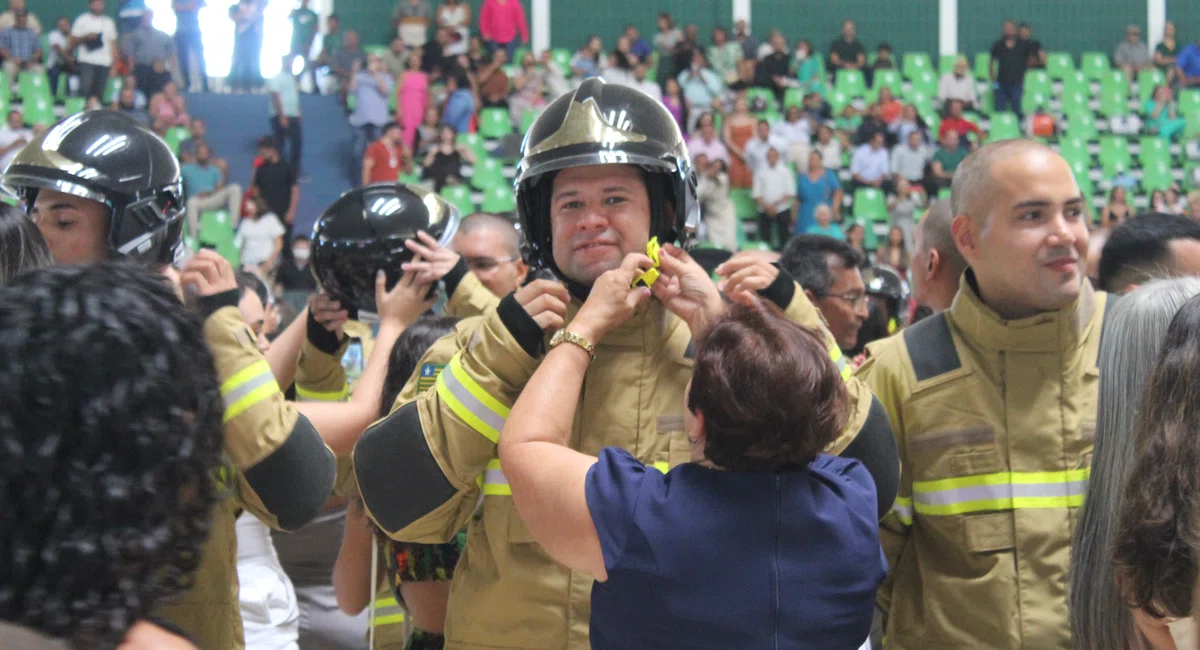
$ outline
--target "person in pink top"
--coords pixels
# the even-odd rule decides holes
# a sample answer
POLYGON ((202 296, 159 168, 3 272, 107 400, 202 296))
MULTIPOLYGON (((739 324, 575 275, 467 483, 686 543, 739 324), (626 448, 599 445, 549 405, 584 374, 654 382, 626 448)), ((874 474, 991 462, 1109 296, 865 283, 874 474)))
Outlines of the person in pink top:
POLYGON ((429 102, 429 86, 427 74, 421 70, 421 52, 418 48, 409 53, 405 70, 400 77, 397 100, 401 123, 403 128, 403 143, 411 150, 414 145, 415 135, 421 123, 429 102))
POLYGON ((523 45, 529 43, 529 33, 525 13, 519 0, 484 0, 480 15, 480 32, 493 50, 501 46, 507 50, 508 60, 513 61, 519 33, 523 45))

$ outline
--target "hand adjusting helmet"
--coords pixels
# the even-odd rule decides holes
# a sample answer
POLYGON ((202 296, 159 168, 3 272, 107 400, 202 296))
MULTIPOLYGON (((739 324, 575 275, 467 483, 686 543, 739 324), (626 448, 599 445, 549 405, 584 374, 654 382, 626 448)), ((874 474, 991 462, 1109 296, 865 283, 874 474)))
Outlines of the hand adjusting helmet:
POLYGON ((553 235, 550 220, 550 201, 554 176, 561 170, 574 167, 609 164, 632 165, 642 170, 650 200, 650 236, 661 244, 674 243, 690 248, 697 231, 700 213, 696 192, 696 179, 682 134, 673 117, 661 103, 635 89, 590 78, 574 91, 551 102, 529 129, 522 144, 522 158, 517 168, 516 191, 519 218, 529 251, 529 264, 535 269, 548 268, 564 281, 573 294, 583 299, 590 289, 565 277, 555 264, 552 248, 553 235))
POLYGON ((359 187, 342 194, 316 221, 311 242, 311 268, 322 290, 348 307, 358 311, 375 313, 375 279, 377 270, 386 271, 388 288, 393 287, 402 274, 400 266, 414 257, 405 246, 405 240, 416 239, 419 231, 425 231, 445 247, 455 235, 460 219, 458 209, 428 189, 391 182, 380 182, 359 187))
POLYGON ((30 211, 40 191, 51 190, 92 200, 105 205, 109 211, 108 248, 111 256, 128 258, 147 264, 167 264, 174 261, 181 248, 185 204, 178 161, 166 143, 151 131, 124 114, 107 110, 94 110, 69 116, 35 138, 18 153, 0 177, 0 187, 21 200, 30 211))

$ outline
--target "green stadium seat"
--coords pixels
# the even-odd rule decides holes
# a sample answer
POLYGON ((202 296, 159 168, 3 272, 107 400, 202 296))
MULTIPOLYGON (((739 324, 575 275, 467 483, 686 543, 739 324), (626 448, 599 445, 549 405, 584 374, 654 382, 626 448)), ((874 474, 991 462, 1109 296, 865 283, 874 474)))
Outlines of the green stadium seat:
POLYGON ((752 110, 756 100, 760 100, 768 110, 773 110, 776 104, 775 95, 773 91, 769 89, 760 87, 752 87, 746 90, 746 99, 752 110))
POLYGON ((366 55, 371 56, 369 55, 381 56, 385 55, 389 50, 389 46, 381 44, 372 44, 370 45, 363 45, 362 49, 366 55))
POLYGON ((1144 103, 1151 98, 1157 86, 1162 85, 1165 81, 1165 76, 1163 72, 1157 68, 1142 69, 1138 74, 1138 80, 1139 102, 1144 103))
POLYGON ((526 109, 522 114, 519 127, 521 133, 524 134, 529 130, 540 113, 534 109, 526 109))
POLYGON ((1076 71, 1071 54, 1066 52, 1051 52, 1047 53, 1046 70, 1047 74, 1053 79, 1060 80, 1069 74, 1076 71))
POLYGON ((874 72, 873 84, 872 89, 877 92, 881 88, 886 87, 890 88, 895 96, 900 96, 903 86, 903 81, 899 71, 888 69, 881 69, 874 72))
POLYGON ((1109 178, 1129 171, 1132 167, 1132 159, 1128 147, 1128 143, 1124 136, 1102 136, 1100 140, 1100 151, 1099 158, 1104 175, 1109 178))
POLYGON ((848 227, 852 224, 862 226, 864 230, 864 236, 863 245, 866 250, 873 252, 879 248, 879 239, 872 224, 860 219, 854 219, 842 225, 848 227))
POLYGON ((51 96, 47 95, 28 98, 23 102, 22 107, 24 123, 31 126, 37 125, 48 126, 52 124, 56 121, 55 115, 53 109, 53 100, 51 96))
POLYGON ((960 55, 956 54, 940 55, 938 72, 939 76, 945 75, 953 72, 953 68, 957 60, 960 55))
POLYGON ((1144 167, 1148 161, 1163 161, 1169 163, 1171 159, 1170 148, 1170 142, 1165 138, 1154 136, 1144 136, 1140 138, 1140 148, 1139 157, 1144 167))
POLYGON ((172 152, 178 154, 179 146, 182 141, 190 137, 189 129, 185 127, 177 126, 167 130, 164 140, 170 148, 172 152))
POLYGON ((397 178, 398 182, 407 185, 419 185, 423 183, 421 175, 418 171, 415 170, 408 173, 401 171, 397 178))
POLYGON ((1089 79, 1095 80, 1099 80, 1103 74, 1111 70, 1108 53, 1091 51, 1082 53, 1080 69, 1089 79))
POLYGON ((551 59, 560 66, 566 76, 570 78, 573 74, 570 64, 573 55, 570 50, 563 48, 555 48, 551 50, 551 59))
POLYGON ((461 215, 465 216, 475 212, 475 206, 471 198, 469 188, 462 185, 445 185, 439 194, 450 203, 457 207, 461 215))
POLYGON ((479 116, 479 133, 483 138, 493 139, 500 138, 512 134, 514 131, 508 110, 503 108, 494 107, 482 109, 479 116))
POLYGON ((1180 92, 1178 96, 1178 106, 1182 114, 1187 114, 1200 109, 1200 89, 1195 90, 1185 90, 1180 92))
POLYGON ((783 106, 785 109, 794 106, 803 107, 804 91, 799 88, 788 88, 785 92, 783 102, 783 106))
POLYGON ((1026 71, 1023 91, 1027 93, 1031 91, 1037 92, 1040 91, 1048 96, 1052 90, 1052 81, 1046 70, 1035 69, 1026 71))
POLYGON ((934 109, 927 112, 919 112, 920 117, 922 118, 927 125, 931 133, 935 136, 940 132, 940 123, 941 117, 934 109))
POLYGON ((36 71, 26 70, 18 74, 18 94, 24 101, 38 97, 53 98, 53 93, 50 87, 47 74, 43 71, 36 71))
POLYGON ((474 172, 470 180, 473 187, 483 190, 507 184, 507 180, 503 173, 503 164, 498 160, 489 157, 487 158, 478 158, 474 167, 474 172))
POLYGON ((456 141, 460 144, 469 148, 473 151, 478 159, 487 158, 491 157, 484 144, 483 138, 478 133, 462 133, 457 136, 456 141))
POLYGON ((1143 177, 1141 182, 1142 190, 1148 193, 1160 189, 1164 190, 1170 187, 1175 183, 1172 174, 1172 166, 1168 160, 1154 160, 1148 163, 1143 162, 1143 177))
POLYGON ((851 97, 863 97, 866 93, 867 87, 862 72, 858 70, 851 70, 843 69, 837 71, 835 87, 840 91, 851 97))
POLYGON ((1001 112, 992 114, 987 138, 987 142, 993 142, 1001 140, 1022 138, 1021 127, 1016 115, 1010 112, 1001 112))
POLYGON ((1068 123, 1066 131, 1067 135, 1082 138, 1086 140, 1091 140, 1095 138, 1097 134, 1095 119, 1090 111, 1085 111, 1080 113, 1068 114, 1067 117, 1068 123))
POLYGON ((1071 165, 1073 174, 1080 189, 1081 193, 1087 200, 1089 207, 1092 203, 1091 198, 1094 193, 1094 185, 1090 175, 1090 165, 1086 163, 1075 163, 1071 165))
POLYGON ((938 200, 950 200, 952 197, 952 189, 948 187, 940 189, 937 196, 938 200))
POLYGON ((832 89, 826 98, 827 102, 830 104, 831 112, 834 116, 840 116, 845 107, 851 103, 852 97, 847 93, 839 89, 832 89))
MULTIPOLYGON (((855 190, 853 204, 853 214, 856 219, 867 220, 886 223, 889 219, 885 196, 882 190, 871 187, 863 187, 855 190)), ((871 226, 865 226, 869 230, 871 226)))
POLYGON ((69 116, 84 111, 86 108, 86 99, 82 97, 67 97, 64 101, 64 106, 65 114, 69 116))
POLYGON ((775 110, 769 110, 754 114, 755 118, 765 120, 772 126, 782 121, 783 121, 783 114, 775 110))
POLYGON ((346 107, 347 111, 351 113, 355 112, 357 101, 357 94, 348 94, 345 99, 346 107))
POLYGON ((973 70, 975 77, 979 80, 988 80, 990 77, 990 66, 991 58, 989 53, 977 53, 974 58, 974 65, 973 70))
POLYGON ((240 250, 237 245, 235 233, 230 216, 226 211, 208 211, 200 213, 198 238, 196 243, 198 247, 213 249, 228 261, 237 269, 240 264, 240 250))
POLYGON ((918 73, 915 77, 911 79, 910 92, 919 90, 931 96, 936 95, 938 87, 939 80, 936 74, 931 70, 926 70, 918 73))
POLYGON ((1106 117, 1117 117, 1124 116, 1129 114, 1128 96, 1129 88, 1127 84, 1106 82, 1102 86, 1100 97, 1100 113, 1106 117))
POLYGON ((1090 112, 1089 103, 1089 94, 1084 90, 1064 88, 1060 98, 1062 113, 1068 115, 1084 112, 1090 112))
POLYGON ((935 112, 935 104, 933 94, 923 89, 919 89, 914 86, 905 96, 905 100, 914 106, 919 114, 931 112, 935 112))
POLYGON ((1090 83, 1085 74, 1077 69, 1068 73, 1061 79, 1063 91, 1079 92, 1087 96, 1091 96, 1090 83))
POLYGON ((1105 84, 1112 86, 1121 85, 1127 88, 1130 86, 1130 81, 1124 70, 1118 68, 1112 69, 1104 73, 1100 77, 1100 81, 1102 88, 1105 84))
POLYGON ((4 101, 6 106, 12 95, 11 82, 7 74, 0 70, 0 100, 4 101))
POLYGON ((744 189, 732 189, 730 193, 730 197, 735 207, 737 216, 742 220, 748 220, 757 218, 757 205, 751 194, 750 190, 744 189))
POLYGON ((1086 165, 1090 163, 1090 154, 1088 150, 1088 140, 1077 136, 1064 136, 1059 142, 1059 152, 1062 157, 1070 163, 1080 161, 1086 165))
POLYGON ((516 210, 516 202, 514 192, 511 186, 502 185, 490 188, 484 191, 484 199, 480 209, 484 212, 496 214, 512 212, 516 210))
POLYGON ((1042 89, 1036 88, 1030 89, 1027 86, 1022 95, 1022 109, 1023 113, 1028 114, 1034 113, 1040 108, 1044 108, 1049 106, 1050 98, 1050 94, 1042 89))
POLYGON ((915 78, 920 73, 928 71, 932 71, 932 63, 928 54, 921 52, 908 52, 903 55, 902 62, 902 66, 904 77, 911 80, 915 78))
POLYGON ((1185 114, 1186 125, 1184 133, 1185 137, 1193 137, 1200 136, 1200 109, 1195 109, 1185 114))
POLYGON ((514 51, 513 57, 511 62, 520 65, 525 55, 532 52, 531 47, 522 45, 517 47, 514 51))
POLYGON ((110 77, 106 83, 102 100, 102 104, 109 105, 117 101, 123 82, 122 77, 110 77))

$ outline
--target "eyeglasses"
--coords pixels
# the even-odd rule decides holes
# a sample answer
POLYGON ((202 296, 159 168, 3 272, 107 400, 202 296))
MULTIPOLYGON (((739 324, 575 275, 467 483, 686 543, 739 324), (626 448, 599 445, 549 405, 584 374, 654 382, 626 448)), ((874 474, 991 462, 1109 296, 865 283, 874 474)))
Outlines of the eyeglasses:
POLYGON ((869 297, 866 293, 854 291, 841 294, 826 294, 825 297, 830 298, 834 298, 850 303, 854 309, 859 309, 867 306, 869 297))
POLYGON ((485 272, 493 269, 502 264, 513 262, 520 259, 519 256, 499 258, 485 257, 476 257, 464 258, 469 269, 474 272, 485 272))

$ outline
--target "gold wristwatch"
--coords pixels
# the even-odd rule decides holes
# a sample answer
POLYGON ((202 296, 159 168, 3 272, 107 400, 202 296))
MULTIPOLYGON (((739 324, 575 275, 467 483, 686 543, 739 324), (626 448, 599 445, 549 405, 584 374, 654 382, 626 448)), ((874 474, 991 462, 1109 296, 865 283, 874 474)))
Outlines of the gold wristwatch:
POLYGON ((552 349, 565 342, 574 344, 584 349, 588 353, 591 362, 595 360, 595 347, 591 342, 579 335, 566 329, 561 329, 553 335, 550 341, 550 348, 552 349))

